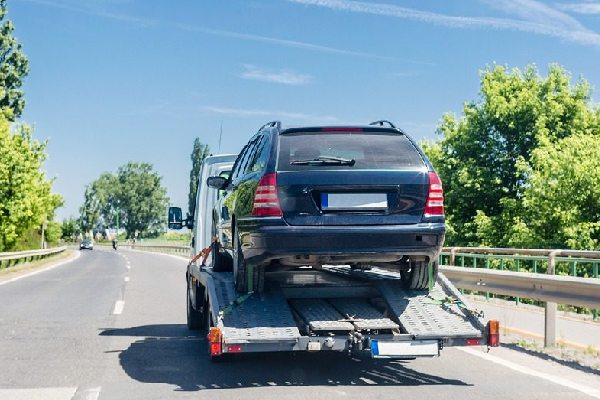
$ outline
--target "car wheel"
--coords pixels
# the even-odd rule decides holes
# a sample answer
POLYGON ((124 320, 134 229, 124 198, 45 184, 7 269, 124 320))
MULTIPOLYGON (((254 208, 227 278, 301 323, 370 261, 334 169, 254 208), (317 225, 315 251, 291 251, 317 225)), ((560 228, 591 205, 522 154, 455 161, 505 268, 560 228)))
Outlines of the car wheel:
POLYGON ((232 260, 220 251, 221 245, 217 242, 213 242, 211 246, 212 266, 213 271, 218 272, 232 271, 232 260))
POLYGON ((186 293, 187 301, 187 325, 190 330, 199 330, 203 329, 204 317, 203 313, 198 311, 194 309, 190 296, 190 284, 188 280, 188 282, 186 293))
POLYGON ((243 254, 241 250, 241 241, 236 231, 234 242, 233 251, 233 270, 235 285, 236 290, 240 293, 247 293, 247 268, 245 260, 243 254))
MULTIPOLYGON (((405 288, 412 289, 421 290, 429 288, 429 278, 428 263, 421 261, 413 262, 415 261, 409 263, 410 269, 408 270, 401 270, 400 272, 402 282, 405 288)), ((437 280, 438 266, 435 262, 432 265, 432 272, 433 284, 437 280)))

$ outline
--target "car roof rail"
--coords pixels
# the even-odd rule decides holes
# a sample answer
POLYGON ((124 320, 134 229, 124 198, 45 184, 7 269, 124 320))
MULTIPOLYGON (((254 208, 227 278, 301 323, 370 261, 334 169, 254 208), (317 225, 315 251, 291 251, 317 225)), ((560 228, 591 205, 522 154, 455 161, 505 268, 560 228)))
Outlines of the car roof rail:
POLYGON ((379 120, 377 121, 372 122, 368 125, 375 126, 383 126, 387 125, 391 128, 396 129, 398 129, 393 123, 387 120, 379 120))
POLYGON ((269 122, 260 127, 258 131, 260 132, 262 130, 267 127, 274 127, 278 129, 279 130, 281 130, 281 121, 273 121, 269 122))

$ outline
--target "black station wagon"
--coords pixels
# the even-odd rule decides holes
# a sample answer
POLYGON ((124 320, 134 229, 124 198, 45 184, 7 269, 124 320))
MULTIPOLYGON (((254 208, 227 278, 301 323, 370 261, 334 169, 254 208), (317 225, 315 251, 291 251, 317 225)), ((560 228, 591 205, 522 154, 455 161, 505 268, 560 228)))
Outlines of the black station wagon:
POLYGON ((398 271, 407 288, 425 289, 437 275, 437 259, 444 240, 445 228, 442 184, 431 164, 417 145, 408 135, 387 121, 378 121, 366 126, 314 126, 283 129, 280 122, 272 122, 261 127, 239 154, 229 177, 210 177, 207 182, 209 186, 223 191, 218 205, 213 212, 213 233, 217 239, 213 259, 213 270, 225 270, 232 265, 238 292, 261 289, 265 271, 286 270, 309 266, 318 269, 325 265, 347 265, 353 269, 367 269, 375 266, 398 271))

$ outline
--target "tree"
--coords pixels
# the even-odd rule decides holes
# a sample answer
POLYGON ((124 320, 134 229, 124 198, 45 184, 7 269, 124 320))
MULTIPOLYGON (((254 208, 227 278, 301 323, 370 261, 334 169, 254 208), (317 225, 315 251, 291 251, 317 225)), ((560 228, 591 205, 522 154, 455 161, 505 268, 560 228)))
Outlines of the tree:
POLYGON ((465 103, 462 118, 445 113, 437 131, 443 138, 438 142, 424 145, 425 150, 441 176, 444 186, 449 227, 448 244, 506 246, 526 242, 531 233, 527 228, 524 196, 531 184, 532 156, 540 146, 551 147, 562 140, 576 134, 590 135, 598 131, 599 115, 598 109, 591 105, 589 84, 581 78, 575 85, 571 85, 569 74, 559 66, 552 65, 547 77, 541 77, 534 66, 529 66, 523 71, 516 69, 509 71, 504 66, 492 66, 481 73, 480 101, 465 103))
POLYGON ((209 145, 203 145, 198 137, 194 141, 193 150, 191 154, 192 168, 190 172, 190 178, 188 200, 188 213, 190 216, 194 216, 196 197, 196 191, 197 191, 199 175, 202 163, 210 153, 209 145))
POLYGON ((48 180, 41 168, 46 158, 46 142, 40 143, 32 138, 30 128, 24 125, 18 125, 11 131, 7 120, 0 113, 0 252, 17 248, 19 238, 24 238, 26 232, 39 228, 44 222, 50 222, 53 218, 55 210, 62 205, 63 200, 60 195, 52 193, 52 180, 48 180))
POLYGON ((61 227, 61 234, 62 232, 61 239, 69 241, 74 241, 80 232, 78 221, 74 217, 71 217, 63 219, 61 227))
POLYGON ((132 238, 138 232, 143 235, 157 235, 165 230, 166 217, 169 200, 166 193, 166 189, 161 185, 161 177, 152 169, 152 165, 148 163, 135 163, 131 162, 119 168, 117 176, 118 188, 116 199, 118 203, 116 207, 122 210, 122 223, 126 230, 128 238, 132 238))
POLYGON ((162 186, 160 176, 152 170, 151 164, 131 162, 120 167, 116 175, 109 173, 104 173, 95 181, 86 187, 84 203, 80 209, 80 224, 83 230, 87 232, 91 230, 99 231, 107 227, 117 228, 117 218, 120 226, 126 229, 128 238, 134 237, 137 232, 143 236, 152 235, 157 235, 164 230, 166 211, 168 204, 166 189, 162 186))
POLYGON ((28 60, 22 51, 22 46, 13 35, 14 27, 11 21, 4 19, 7 13, 6 4, 6 0, 0 0, 0 107, 8 120, 13 121, 21 115, 25 105, 24 94, 20 88, 22 84, 22 78, 28 74, 29 69, 28 60))
POLYGON ((567 247, 575 249, 600 249, 600 133, 596 135, 575 135, 562 139, 553 145, 545 144, 533 151, 531 166, 526 172, 529 176, 529 183, 524 192, 523 200, 525 212, 523 216, 523 224, 532 238, 544 247, 567 247))

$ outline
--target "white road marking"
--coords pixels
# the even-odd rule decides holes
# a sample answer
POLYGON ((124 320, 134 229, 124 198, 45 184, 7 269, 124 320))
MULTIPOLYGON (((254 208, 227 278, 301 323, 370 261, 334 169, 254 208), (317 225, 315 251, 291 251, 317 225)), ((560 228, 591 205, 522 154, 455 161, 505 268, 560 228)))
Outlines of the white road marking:
POLYGON ((124 277, 124 281, 127 282, 131 281, 130 280, 130 277, 126 276, 128 277, 124 277))
POLYGON ((124 308, 124 304, 125 304, 124 300, 120 300, 116 301, 113 312, 113 315, 118 315, 122 314, 124 308))
POLYGON ((600 390, 584 385, 582 385, 561 377, 541 372, 535 370, 515 363, 474 349, 457 347, 457 349, 467 353, 484 359, 506 367, 521 373, 532 376, 537 377, 562 386, 579 391, 592 397, 600 399, 600 390))
POLYGON ((75 254, 72 258, 58 262, 47 267, 42 269, 36 270, 27 274, 21 275, 4 281, 0 281, 0 286, 22 279, 36 275, 40 273, 48 271, 57 267, 73 261, 80 257, 81 253, 76 251, 75 254))
POLYGON ((97 400, 99 396, 101 391, 101 387, 93 387, 85 389, 79 388, 76 393, 72 400, 97 400))
POLYGON ((71 400, 73 397, 77 389, 76 387, 58 387, 56 388, 46 388, 24 389, 0 389, 0 400, 71 400))
POLYGON ((131 267, 131 265, 128 261, 126 265, 127 269, 130 269, 131 267))

